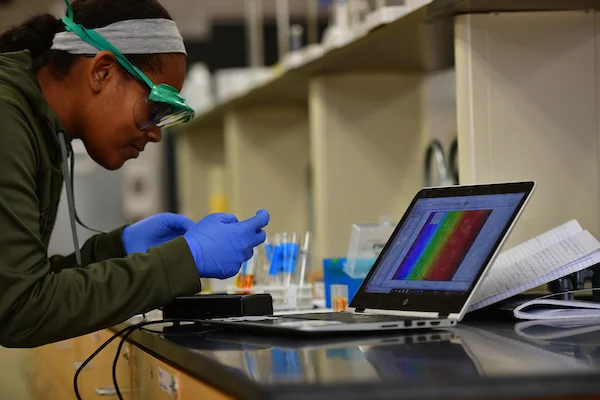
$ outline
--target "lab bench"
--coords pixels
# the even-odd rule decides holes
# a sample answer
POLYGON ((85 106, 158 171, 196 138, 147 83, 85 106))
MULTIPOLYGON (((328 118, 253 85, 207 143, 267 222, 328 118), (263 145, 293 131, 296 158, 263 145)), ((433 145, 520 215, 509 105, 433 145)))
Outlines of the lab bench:
MULTIPOLYGON (((125 399, 203 399, 312 399, 471 399, 600 399, 600 330, 572 331, 532 323, 468 322, 451 329, 362 336, 341 336, 314 338, 262 336, 218 330, 208 327, 188 326, 176 331, 165 328, 149 327, 164 334, 137 331, 130 336, 117 368, 118 383, 125 399)), ((74 399, 72 385, 75 368, 107 338, 113 334, 112 329, 33 350, 33 399, 74 399)), ((84 370, 79 380, 83 399, 112 398, 111 367, 117 344, 113 343, 84 370), (97 389, 104 389, 104 395, 98 395, 97 389)), ((115 327, 115 332, 127 325, 115 327)))

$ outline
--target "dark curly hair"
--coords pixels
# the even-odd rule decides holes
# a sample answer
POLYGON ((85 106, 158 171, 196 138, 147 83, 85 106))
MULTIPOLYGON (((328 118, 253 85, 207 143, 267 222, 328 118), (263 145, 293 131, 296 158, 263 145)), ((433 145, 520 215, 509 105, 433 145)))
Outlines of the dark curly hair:
MULTIPOLYGON (((62 74, 66 74, 78 56, 62 51, 50 50, 55 34, 65 30, 63 22, 49 14, 42 14, 31 18, 21 25, 11 28, 0 35, 0 53, 28 50, 31 54, 37 67, 50 63, 54 70, 62 74)), ((164 7, 156 0, 77 0, 72 3, 73 17, 75 22, 87 28, 100 28, 119 21, 135 19, 150 19, 155 18, 172 19, 164 7)), ((126 55, 130 62, 142 70, 161 73, 161 66, 159 58, 155 55, 126 55)))

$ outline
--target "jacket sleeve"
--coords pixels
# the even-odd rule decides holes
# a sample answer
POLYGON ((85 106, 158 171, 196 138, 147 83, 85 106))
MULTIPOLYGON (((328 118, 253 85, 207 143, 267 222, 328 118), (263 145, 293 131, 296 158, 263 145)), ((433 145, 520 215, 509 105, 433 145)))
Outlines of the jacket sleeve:
POLYGON ((33 132, 16 106, 0 102, 0 345, 7 347, 33 347, 77 336, 115 325, 134 315, 162 306, 178 296, 196 294, 200 289, 198 274, 186 241, 181 237, 151 249, 145 254, 138 253, 122 258, 113 258, 90 264, 86 267, 65 269, 54 273, 47 257, 47 251, 39 236, 39 209, 35 180, 37 144, 33 132))
MULTIPOLYGON (((124 227, 121 227, 105 234, 98 234, 91 237, 87 240, 81 248, 81 262, 84 267, 96 262, 103 261, 114 258, 123 258, 127 255, 122 242, 122 232, 124 227)), ((59 272, 63 269, 77 267, 75 252, 67 256, 57 255, 50 257, 51 269, 54 272, 59 272)))

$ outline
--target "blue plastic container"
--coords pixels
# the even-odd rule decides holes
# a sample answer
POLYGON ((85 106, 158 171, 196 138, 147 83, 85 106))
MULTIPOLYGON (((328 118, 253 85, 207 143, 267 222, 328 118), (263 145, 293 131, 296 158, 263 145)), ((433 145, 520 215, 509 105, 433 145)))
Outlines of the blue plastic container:
POLYGON ((348 286, 348 305, 360 287, 365 277, 353 278, 344 271, 344 266, 347 258, 334 258, 332 259, 323 259, 325 293, 326 307, 331 309, 331 285, 339 284, 348 286))

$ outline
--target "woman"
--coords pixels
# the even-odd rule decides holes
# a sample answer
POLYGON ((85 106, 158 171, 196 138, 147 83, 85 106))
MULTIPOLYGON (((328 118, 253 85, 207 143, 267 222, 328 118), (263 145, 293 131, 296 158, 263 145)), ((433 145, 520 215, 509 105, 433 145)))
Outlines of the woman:
POLYGON ((200 292, 199 277, 227 278, 236 274, 243 262, 251 257, 254 248, 265 240, 264 228, 270 217, 264 210, 242 223, 229 214, 210 215, 197 223, 178 215, 160 214, 126 227, 92 237, 79 250, 75 234, 76 253, 69 256, 47 258, 47 247, 55 220, 64 176, 66 183, 73 229, 74 210, 67 166, 68 142, 75 138, 81 139, 91 157, 100 165, 111 170, 121 167, 126 160, 137 157, 148 143, 161 141, 160 126, 179 121, 188 109, 179 94, 185 77, 185 46, 167 11, 155 0, 78 0, 73 3, 71 18, 61 21, 49 15, 38 16, 0 35, 0 345, 7 347, 32 347, 84 334, 117 324, 132 316, 164 305, 179 296, 200 292), (92 33, 83 28, 92 29, 111 43, 93 47, 92 33))

